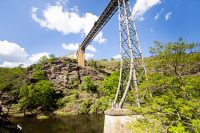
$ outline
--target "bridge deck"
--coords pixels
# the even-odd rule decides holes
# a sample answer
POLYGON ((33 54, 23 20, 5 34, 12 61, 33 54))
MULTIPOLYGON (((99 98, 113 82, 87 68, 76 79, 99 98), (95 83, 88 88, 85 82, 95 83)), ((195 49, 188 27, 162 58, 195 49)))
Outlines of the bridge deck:
MULTIPOLYGON (((84 51, 86 47, 87 47, 100 31, 110 19, 114 14, 117 11, 118 7, 117 9, 118 5, 118 0, 111 0, 110 2, 99 18, 94 24, 93 28, 90 31, 80 46, 80 48, 84 51)), ((121 3, 122 0, 120 0, 121 3)), ((129 0, 124 0, 127 1, 129 0)))

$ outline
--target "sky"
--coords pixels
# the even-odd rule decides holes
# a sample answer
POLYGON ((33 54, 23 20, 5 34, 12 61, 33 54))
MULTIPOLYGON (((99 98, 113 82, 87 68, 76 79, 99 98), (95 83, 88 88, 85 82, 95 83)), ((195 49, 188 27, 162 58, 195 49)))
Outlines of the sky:
MULTIPOLYGON (((21 64, 28 66, 38 61, 43 56, 48 56, 49 54, 53 54, 57 57, 61 57, 75 52, 79 45, 87 34, 110 1, 111 0, 19 0, 21 1, 13 0, 0 0, 0 67, 15 67, 21 64)), ((186 42, 200 42, 200 0, 130 0, 133 13, 143 54, 146 57, 150 56, 149 47, 153 47, 154 41, 158 41, 166 43, 168 42, 177 41, 179 37, 183 37, 186 42)), ((119 58, 120 51, 119 48, 120 41, 119 43, 118 11, 116 13, 87 48, 86 53, 87 59, 102 59, 119 58)))

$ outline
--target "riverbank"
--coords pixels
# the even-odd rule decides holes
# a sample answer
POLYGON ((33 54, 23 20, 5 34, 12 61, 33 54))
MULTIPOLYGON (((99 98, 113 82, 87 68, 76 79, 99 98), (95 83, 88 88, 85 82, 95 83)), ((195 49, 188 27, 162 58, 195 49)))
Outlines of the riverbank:
MULTIPOLYGON (((34 117, 38 119, 48 119, 48 118, 53 116, 54 117, 58 117, 67 116, 82 115, 80 114, 79 113, 75 111, 67 112, 61 110, 57 110, 50 112, 51 111, 46 111, 42 112, 38 110, 28 111, 26 111, 26 115, 24 115, 24 112, 20 111, 13 110, 9 111, 9 114, 7 114, 9 118, 18 118, 16 119, 25 118, 30 118, 34 117)), ((94 115, 92 114, 87 114, 90 115, 94 115)), ((103 113, 99 113, 97 114, 101 114, 103 113)))

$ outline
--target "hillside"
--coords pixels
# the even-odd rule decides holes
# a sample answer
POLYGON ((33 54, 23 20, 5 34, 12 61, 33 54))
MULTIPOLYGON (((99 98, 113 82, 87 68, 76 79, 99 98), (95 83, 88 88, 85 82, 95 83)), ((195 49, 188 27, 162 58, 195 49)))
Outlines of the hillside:
MULTIPOLYGON (((105 110, 111 103, 111 99, 105 97, 102 102, 106 101, 104 107, 99 110, 96 104, 102 104, 97 100, 100 96, 100 91, 96 89, 101 86, 100 83, 114 71, 112 70, 117 70, 119 67, 119 61, 108 61, 104 60, 100 61, 91 60, 87 62, 88 67, 82 68, 77 66, 77 61, 66 57, 58 58, 53 57, 49 59, 43 57, 39 63, 31 66, 25 69, 20 67, 11 69, 7 68, 0 68, 1 78, 0 100, 5 112, 25 110, 30 111, 39 112, 47 110, 55 111, 56 110, 60 110, 59 112, 66 114, 70 113, 80 113, 97 112, 101 112, 105 110), (46 97, 48 98, 41 102, 39 96, 37 99, 33 99, 38 96, 35 96, 35 92, 41 91, 39 95, 51 95, 51 97, 46 97), (32 86, 36 86, 40 84, 40 87, 36 89, 32 86), (45 87, 51 88, 46 90, 45 91, 45 87), (49 104, 43 107, 41 107, 45 104, 49 104), (91 110, 92 105, 95 107, 91 110), (40 104, 36 102, 40 101, 40 104), (47 86, 42 86, 45 84, 47 86)), ((116 77, 116 81, 112 81, 117 83, 118 77, 116 77)))
MULTIPOLYGON (((11 114, 18 112, 24 113, 25 115, 31 113, 43 113, 50 112, 58 115, 68 114, 97 113, 101 113, 111 106, 113 100, 116 92, 119 76, 119 61, 98 60, 91 60, 87 62, 87 67, 84 68, 78 67, 76 61, 65 57, 61 58, 57 58, 53 57, 49 58, 44 57, 40 59, 39 63, 26 68, 22 68, 20 67, 11 69, 7 68, 0 68, 0 101, 5 113, 8 112, 11 114)), ((139 96, 141 104, 141 107, 137 107, 135 100, 135 90, 130 90, 126 99, 126 108, 130 108, 135 114, 142 114, 145 118, 131 125, 132 129, 136 132, 152 131, 157 132, 200 132, 200 59, 199 46, 193 43, 188 44, 180 40, 177 42, 164 44, 157 41, 155 47, 151 48, 151 52, 152 56, 144 59, 148 73, 146 78, 139 82, 139 96)))

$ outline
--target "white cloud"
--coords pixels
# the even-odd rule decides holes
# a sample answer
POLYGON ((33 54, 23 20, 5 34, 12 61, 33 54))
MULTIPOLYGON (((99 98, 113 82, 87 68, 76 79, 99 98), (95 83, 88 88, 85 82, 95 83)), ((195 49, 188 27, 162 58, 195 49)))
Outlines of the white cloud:
MULTIPOLYGON (((91 53, 86 52, 85 54, 85 58, 86 60, 90 59, 94 57, 94 55, 95 54, 91 53)), ((75 52, 74 53, 70 53, 65 56, 67 57, 77 59, 77 56, 75 52)))
POLYGON ((168 12, 165 16, 165 19, 167 22, 170 18, 172 14, 172 12, 168 12))
POLYGON ((112 58, 117 60, 121 59, 121 55, 119 54, 112 57, 112 58))
POLYGON ((42 53, 34 54, 30 57, 29 57, 28 61, 29 59, 30 64, 37 63, 40 59, 40 58, 44 56, 49 57, 49 53, 45 52, 42 53))
POLYGON ((94 46, 90 45, 85 49, 92 52, 96 52, 96 50, 94 46))
POLYGON ((101 32, 100 31, 94 39, 94 41, 99 42, 97 43, 102 44, 107 40, 103 37, 103 33, 101 32))
MULTIPOLYGON (((0 41, 0 61, 3 63, 0 63, 0 67, 7 67, 11 68, 16 67, 22 64, 24 66, 22 67, 27 67, 33 64, 38 62, 41 57, 45 56, 49 57, 50 54, 46 52, 41 52, 36 54, 32 54, 30 57, 26 52, 25 49, 21 47, 18 44, 7 41, 0 41)), ((78 50, 77 49, 79 45, 78 43, 73 44, 73 43, 69 44, 64 44, 62 45, 64 49, 71 50, 73 51, 78 50)), ((94 54, 92 53, 85 53, 86 59, 90 59, 94 57, 94 54)), ((88 46, 88 51, 95 52, 96 52, 96 49, 91 45, 88 46)))
POLYGON ((90 53, 85 53, 85 56, 86 60, 90 59, 94 57, 94 54, 90 53))
POLYGON ((163 7, 162 10, 155 15, 154 19, 157 20, 158 20, 158 19, 163 11, 164 11, 163 7))
MULTIPOLYGON (((98 20, 98 16, 94 15, 90 13, 87 13, 82 17, 79 18, 83 21, 78 23, 81 23, 80 30, 84 30, 82 31, 86 34, 88 34, 91 29, 94 25, 94 23, 98 20)), ((76 26, 75 24, 74 26, 76 26)))
MULTIPOLYGON (((92 58, 96 55, 92 54, 96 52, 96 48, 94 46, 90 45, 86 48, 85 59, 87 60, 92 58), (87 51, 94 52, 92 53, 88 53, 87 51)), ((76 43, 64 44, 63 42, 62 46, 65 50, 74 51, 76 51, 78 49, 79 45, 80 44, 76 43)), ((71 53, 65 56, 72 58, 76 58, 76 53, 71 53)))
MULTIPOLYGON (((32 13, 33 13, 37 12, 38 8, 34 7, 32 7, 32 13)), ((34 16, 31 16, 35 19, 36 19, 36 15, 31 14, 34 16)))
POLYGON ((4 40, 5 41, 0 41, 0 59, 3 60, 14 62, 21 62, 25 61, 28 56, 28 55, 25 50, 25 49, 19 46, 18 44, 14 43, 4 40))
MULTIPOLYGON (((42 16, 44 17, 40 18, 37 16, 37 12, 39 10, 35 7, 32 7, 32 19, 38 23, 39 23, 41 27, 47 28, 51 30, 55 30, 59 32, 61 32, 65 35, 70 34, 76 34, 81 33, 85 35, 86 36, 89 32, 98 18, 98 16, 94 15, 91 13, 86 13, 82 16, 81 17, 78 13, 78 8, 76 7, 65 10, 62 3, 58 1, 57 0, 56 5, 48 5, 46 9, 44 10, 42 16)), ((94 40, 95 41, 99 43, 102 43, 106 41, 107 40, 103 37, 103 33, 101 31, 94 40)))
MULTIPOLYGON (((63 43, 62 46, 65 50, 74 51, 76 51, 78 49, 79 45, 79 43, 71 43, 67 44, 63 43)), ((96 52, 96 50, 94 46, 90 45, 85 49, 92 52, 96 52)))
POLYGON ((70 1, 66 0, 57 0, 56 3, 58 5, 68 5, 66 4, 70 1))
POLYGON ((65 50, 76 51, 78 49, 79 45, 78 43, 73 43, 67 44, 63 43, 62 46, 65 50))
POLYGON ((0 59, 2 63, 1 62, 0 67, 8 67, 10 68, 19 66, 21 64, 25 67, 26 67, 34 63, 37 63, 40 58, 40 57, 44 56, 48 56, 49 54, 45 52, 36 54, 34 54, 31 56, 28 55, 25 49, 20 46, 21 45, 12 42, 6 41, 0 41, 0 59))
POLYGON ((19 66, 20 64, 24 64, 23 63, 17 62, 10 62, 7 61, 3 62, 1 65, 0 63, 0 67, 5 67, 3 68, 7 67, 5 68, 11 68, 19 66))
POLYGON ((138 19, 142 21, 145 19, 143 17, 144 13, 145 13, 154 6, 160 4, 161 2, 161 0, 137 0, 136 3, 133 8, 133 15, 134 15, 136 19, 138 19))
POLYGON ((69 53, 66 55, 65 56, 72 59, 77 59, 77 55, 76 52, 72 52, 74 53, 69 53))

